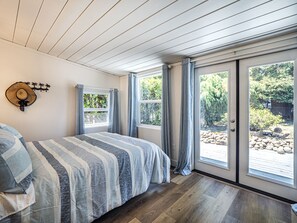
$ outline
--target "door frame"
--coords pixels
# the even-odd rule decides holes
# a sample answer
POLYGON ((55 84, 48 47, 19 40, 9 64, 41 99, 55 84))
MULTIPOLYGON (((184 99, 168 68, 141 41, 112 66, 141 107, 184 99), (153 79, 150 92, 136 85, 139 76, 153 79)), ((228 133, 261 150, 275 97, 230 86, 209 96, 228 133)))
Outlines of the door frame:
POLYGON ((195 108, 194 117, 194 161, 194 169, 214 175, 221 177, 232 182, 236 182, 236 171, 237 167, 236 163, 236 152, 237 148, 236 144, 237 132, 237 110, 236 106, 237 102, 237 94, 236 96, 237 88, 237 82, 236 61, 231 61, 233 62, 228 62, 209 66, 203 67, 195 68, 195 97, 194 110, 195 108), (200 142, 200 108, 200 94, 199 75, 215 73, 222 71, 229 71, 228 84, 228 125, 227 129, 228 135, 228 144, 231 146, 228 146, 228 164, 227 168, 211 163, 200 160, 200 148, 199 150, 200 142), (230 124, 229 120, 234 119, 235 123, 232 124, 232 128, 235 128, 235 132, 230 132, 230 124))

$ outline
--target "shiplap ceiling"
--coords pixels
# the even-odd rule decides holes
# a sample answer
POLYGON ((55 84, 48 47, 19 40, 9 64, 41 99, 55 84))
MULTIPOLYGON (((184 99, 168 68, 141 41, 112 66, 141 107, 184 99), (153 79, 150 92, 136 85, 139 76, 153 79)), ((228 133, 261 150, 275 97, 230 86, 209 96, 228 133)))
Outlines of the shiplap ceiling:
POLYGON ((263 38, 269 35, 278 35, 283 32, 295 32, 297 28, 297 0, 0 0, 0 38, 54 56, 93 68, 115 74, 122 75, 131 72, 137 72, 159 66, 164 63, 175 63, 186 57, 194 57, 203 53, 252 40, 258 38, 263 38))

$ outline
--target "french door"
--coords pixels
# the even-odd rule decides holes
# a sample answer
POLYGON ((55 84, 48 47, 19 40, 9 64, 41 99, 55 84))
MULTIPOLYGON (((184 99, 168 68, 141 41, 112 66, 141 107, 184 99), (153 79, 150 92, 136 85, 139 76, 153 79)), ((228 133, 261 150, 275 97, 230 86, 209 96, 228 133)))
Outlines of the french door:
POLYGON ((297 152, 296 148, 297 138, 297 110, 294 106, 297 102, 297 49, 283 52, 239 60, 237 70, 235 62, 209 66, 196 69, 195 78, 195 169, 221 177, 231 181, 257 189, 291 200, 297 201, 297 152))
POLYGON ((242 60, 240 62, 240 137, 239 146, 240 150, 239 169, 239 183, 255 188, 292 200, 297 201, 296 178, 296 167, 297 149, 296 151, 297 127, 296 123, 297 111, 296 107, 297 101, 297 50, 285 51, 287 52, 278 53, 242 60))
POLYGON ((236 155, 236 75, 235 62, 231 62, 213 66, 196 69, 195 80, 195 164, 195 169, 219 176, 229 180, 235 181, 236 171, 236 161, 235 163, 236 155))

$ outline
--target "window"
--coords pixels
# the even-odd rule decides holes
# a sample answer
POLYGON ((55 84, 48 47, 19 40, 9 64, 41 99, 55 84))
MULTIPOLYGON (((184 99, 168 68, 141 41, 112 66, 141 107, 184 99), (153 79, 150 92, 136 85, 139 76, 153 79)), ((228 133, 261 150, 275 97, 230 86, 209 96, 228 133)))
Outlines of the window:
POLYGON ((109 94, 106 92, 85 92, 84 95, 84 117, 85 127, 91 127, 103 125, 107 125, 108 123, 108 116, 109 98, 109 94))
POLYGON ((138 87, 139 91, 139 122, 140 124, 149 125, 161 126, 161 108, 162 86, 162 76, 160 72, 156 74, 144 76, 139 78, 138 87))

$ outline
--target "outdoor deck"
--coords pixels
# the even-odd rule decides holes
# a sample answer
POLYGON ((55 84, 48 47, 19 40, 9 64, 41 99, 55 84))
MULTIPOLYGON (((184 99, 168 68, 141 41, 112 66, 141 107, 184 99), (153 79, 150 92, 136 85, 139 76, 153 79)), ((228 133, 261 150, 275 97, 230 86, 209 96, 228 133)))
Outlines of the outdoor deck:
MULTIPOLYGON (((278 154, 277 152, 270 150, 259 150, 249 149, 250 157, 250 164, 249 168, 272 174, 283 177, 293 179, 293 158, 294 154, 278 154)), ((208 144, 201 142, 202 149, 201 156, 204 157, 219 160, 217 161, 226 162, 227 160, 227 147, 222 145, 208 144)))

